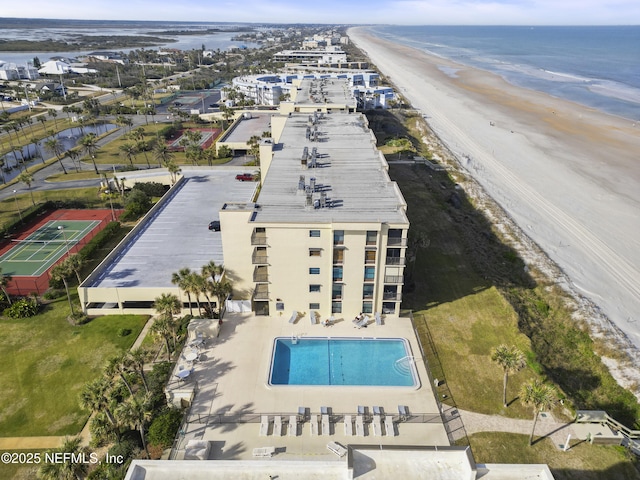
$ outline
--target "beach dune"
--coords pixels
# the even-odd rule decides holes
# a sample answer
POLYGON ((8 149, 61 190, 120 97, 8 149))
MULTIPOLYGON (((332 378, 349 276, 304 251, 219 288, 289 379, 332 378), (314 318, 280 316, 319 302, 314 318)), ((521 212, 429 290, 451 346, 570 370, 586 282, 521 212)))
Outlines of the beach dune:
POLYGON ((593 109, 509 84, 497 75, 455 63, 419 50, 390 42, 371 35, 365 27, 350 28, 348 34, 351 39, 425 117, 431 128, 459 160, 462 166, 567 275, 571 282, 567 287, 591 300, 601 312, 599 328, 608 329, 637 353, 640 349, 640 160, 640 123, 602 113, 593 109))

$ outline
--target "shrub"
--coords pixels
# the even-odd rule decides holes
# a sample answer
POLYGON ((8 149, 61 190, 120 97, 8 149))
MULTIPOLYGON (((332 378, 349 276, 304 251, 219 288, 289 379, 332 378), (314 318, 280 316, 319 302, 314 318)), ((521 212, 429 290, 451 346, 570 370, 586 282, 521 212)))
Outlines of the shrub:
POLYGON ((124 337, 129 335, 130 333, 131 335, 132 330, 127 328, 122 328, 118 330, 118 334, 120 337, 124 337))
MULTIPOLYGON (((104 229, 99 232, 83 247, 79 253, 84 260, 89 260, 95 257, 95 252, 108 242, 108 241, 119 233, 121 226, 119 222, 109 222, 104 229)), ((62 285, 55 287, 50 281, 50 286, 53 288, 60 288, 62 285)))
POLYGON ((150 197, 161 197, 170 189, 169 185, 165 185, 157 182, 144 182, 140 183, 135 183, 132 190, 139 190, 143 192, 150 197))
POLYGON ((123 213, 120 218, 125 221, 136 220, 147 212, 151 208, 152 204, 151 200, 147 194, 140 190, 132 190, 125 199, 125 208, 123 213))
POLYGON ((43 294, 43 298, 47 300, 54 300, 61 297, 61 296, 65 295, 65 291, 57 288, 51 287, 51 283, 56 283, 50 281, 50 288, 43 294))
POLYGON ((149 428, 148 435, 149 444, 160 446, 164 448, 170 447, 173 443, 175 437, 181 424, 182 414, 178 409, 173 408, 166 411, 154 419, 149 428))
POLYGON ((13 303, 11 306, 4 310, 4 315, 14 319, 34 317, 38 313, 39 309, 39 305, 37 301, 33 298, 21 298, 13 303))

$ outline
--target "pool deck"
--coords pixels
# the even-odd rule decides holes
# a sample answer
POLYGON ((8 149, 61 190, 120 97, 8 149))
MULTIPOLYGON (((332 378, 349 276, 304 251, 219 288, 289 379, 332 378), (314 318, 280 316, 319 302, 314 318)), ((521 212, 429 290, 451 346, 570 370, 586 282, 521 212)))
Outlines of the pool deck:
POLYGON ((201 360, 195 364, 194 372, 184 384, 172 379, 168 391, 197 387, 190 411, 190 421, 179 445, 177 458, 183 458, 185 444, 192 439, 213 441, 209 459, 251 459, 253 448, 271 446, 276 447, 279 458, 339 460, 326 448, 327 442, 334 441, 345 446, 349 444, 418 445, 449 445, 445 429, 439 418, 439 411, 425 367, 420 360, 415 361, 420 382, 420 387, 282 386, 268 386, 268 378, 274 337, 298 337, 407 338, 414 357, 421 358, 420 351, 409 318, 387 318, 384 325, 377 325, 372 321, 367 328, 357 329, 348 318, 340 319, 332 326, 312 325, 302 317, 296 324, 288 324, 288 315, 278 318, 256 317, 251 314, 227 314, 218 338, 210 338, 202 349, 201 360), (298 426, 298 436, 287 436, 286 427, 290 415, 297 415, 299 407, 305 407, 308 414, 320 416, 321 407, 329 407, 332 414, 340 419, 342 414, 350 414, 355 422, 358 405, 366 406, 370 415, 374 406, 380 406, 398 421, 398 405, 406 405, 415 420, 423 413, 435 420, 429 423, 396 422, 396 436, 374 436, 371 424, 365 423, 365 436, 345 436, 343 421, 331 423, 331 435, 311 435, 309 420, 298 426), (211 421, 219 414, 232 415, 243 415, 243 421, 235 423, 218 423, 211 421), (273 415, 282 415, 284 436, 273 435, 273 415), (261 415, 269 415, 271 422, 268 436, 259 436, 261 415))

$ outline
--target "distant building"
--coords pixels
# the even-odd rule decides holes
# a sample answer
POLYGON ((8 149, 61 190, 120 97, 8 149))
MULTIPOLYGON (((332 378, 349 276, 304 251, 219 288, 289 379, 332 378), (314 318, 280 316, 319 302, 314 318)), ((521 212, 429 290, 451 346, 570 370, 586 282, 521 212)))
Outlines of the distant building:
POLYGON ((30 62, 23 66, 13 63, 4 63, 0 62, 0 79, 12 81, 13 80, 34 80, 39 77, 38 70, 30 62))
POLYGON ((274 54, 274 61, 288 63, 312 63, 320 65, 339 63, 347 63, 347 53, 336 47, 327 47, 326 49, 320 50, 286 50, 274 54))
POLYGON ((82 66, 72 65, 66 62, 59 60, 51 60, 42 64, 41 68, 37 71, 42 75, 61 75, 74 73, 75 74, 97 73, 97 69, 92 69, 82 66))

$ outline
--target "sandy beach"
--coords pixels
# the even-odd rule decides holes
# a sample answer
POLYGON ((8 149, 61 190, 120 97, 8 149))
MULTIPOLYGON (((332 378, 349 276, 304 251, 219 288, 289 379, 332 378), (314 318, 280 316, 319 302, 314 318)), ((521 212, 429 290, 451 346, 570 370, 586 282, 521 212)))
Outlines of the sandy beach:
POLYGON ((462 166, 507 213, 528 236, 541 247, 566 275, 556 279, 568 289, 589 299, 595 306, 589 319, 594 331, 628 349, 633 357, 640 359, 640 160, 640 123, 613 116, 541 93, 513 86, 494 74, 469 67, 370 35, 364 27, 350 28, 348 34, 352 41, 365 52, 376 66, 425 117, 429 125, 457 158, 462 166))

